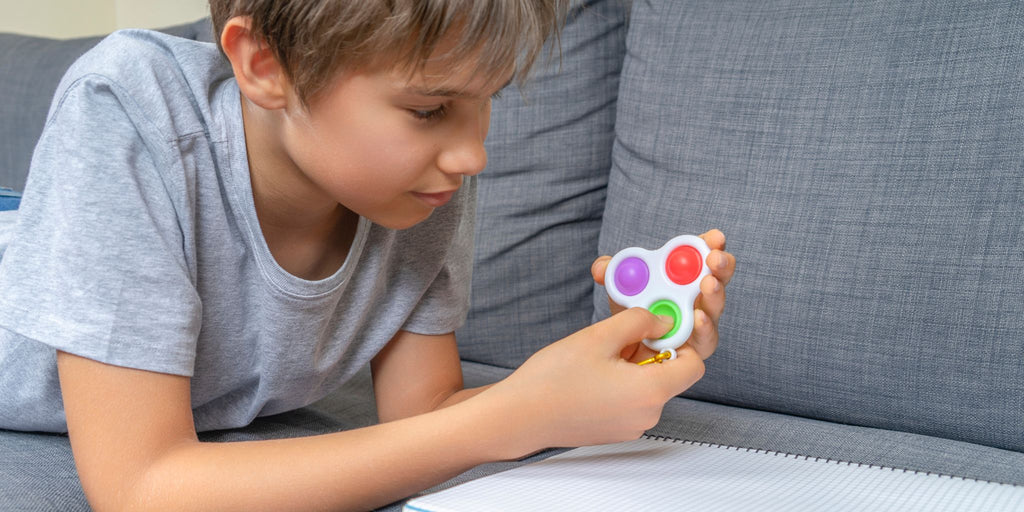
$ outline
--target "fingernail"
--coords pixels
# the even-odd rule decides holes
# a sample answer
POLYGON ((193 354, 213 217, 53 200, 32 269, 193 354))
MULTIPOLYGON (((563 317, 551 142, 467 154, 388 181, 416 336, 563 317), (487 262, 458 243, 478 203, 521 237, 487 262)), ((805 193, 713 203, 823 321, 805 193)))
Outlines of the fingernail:
POLYGON ((716 279, 715 281, 714 292, 718 292, 721 291, 722 287, 721 282, 716 279))
POLYGON ((673 325, 675 320, 672 316, 666 315, 656 315, 659 320, 663 323, 667 325, 673 325))

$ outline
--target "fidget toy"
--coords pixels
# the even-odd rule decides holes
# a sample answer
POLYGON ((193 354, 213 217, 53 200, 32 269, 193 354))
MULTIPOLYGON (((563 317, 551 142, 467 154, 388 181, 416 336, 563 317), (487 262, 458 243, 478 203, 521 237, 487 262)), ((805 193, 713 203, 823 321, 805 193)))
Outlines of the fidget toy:
POLYGON ((653 350, 659 352, 658 356, 645 362, 658 362, 675 357, 675 349, 683 345, 692 332, 694 321, 694 303, 699 291, 699 283, 703 277, 710 274, 705 261, 711 250, 701 238, 691 235, 683 235, 673 238, 658 250, 648 250, 637 247, 631 247, 621 250, 613 257, 606 270, 605 284, 608 295, 614 302, 627 308, 643 307, 655 314, 671 316, 674 320, 674 327, 660 339, 644 339, 643 343, 653 350))

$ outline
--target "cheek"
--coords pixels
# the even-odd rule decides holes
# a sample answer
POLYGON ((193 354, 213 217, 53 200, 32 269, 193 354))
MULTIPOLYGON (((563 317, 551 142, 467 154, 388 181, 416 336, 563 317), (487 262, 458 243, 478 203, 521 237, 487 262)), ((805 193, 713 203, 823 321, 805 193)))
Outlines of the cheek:
POLYGON ((348 116, 335 116, 330 119, 320 119, 303 134, 298 134, 304 155, 299 157, 316 168, 319 179, 339 187, 349 187, 370 192, 385 193, 391 188, 403 186, 420 158, 413 138, 408 128, 401 126, 401 120, 378 115, 371 115, 354 108, 348 116))
POLYGON ((367 124, 343 144, 349 151, 343 156, 349 158, 349 165, 358 166, 365 171, 362 173, 368 187, 383 189, 406 188, 415 182, 430 164, 430 145, 425 137, 417 133, 416 127, 410 127, 400 119, 390 123, 379 121, 373 125, 367 124))

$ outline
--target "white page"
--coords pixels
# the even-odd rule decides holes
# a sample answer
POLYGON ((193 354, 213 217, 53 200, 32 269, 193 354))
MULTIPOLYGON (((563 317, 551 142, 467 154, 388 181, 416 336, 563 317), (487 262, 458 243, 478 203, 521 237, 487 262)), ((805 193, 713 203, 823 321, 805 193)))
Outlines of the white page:
POLYGON ((575 449, 538 462, 493 475, 410 501, 404 510, 415 512, 486 512, 491 511, 622 510, 645 512, 692 510, 707 511, 763 510, 768 511, 934 511, 1024 511, 1024 487, 778 453, 654 438, 645 438, 631 442, 575 449))

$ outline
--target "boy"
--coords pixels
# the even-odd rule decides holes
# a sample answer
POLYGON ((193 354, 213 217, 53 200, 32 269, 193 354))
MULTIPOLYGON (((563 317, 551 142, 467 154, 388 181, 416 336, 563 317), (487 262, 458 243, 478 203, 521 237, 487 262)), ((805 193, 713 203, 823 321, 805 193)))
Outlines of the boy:
MULTIPOLYGON (((475 175, 483 170, 491 96, 510 80, 525 75, 533 58, 564 16, 564 1, 213 0, 210 5, 225 60, 216 48, 137 30, 114 34, 72 67, 60 85, 36 153, 12 242, 0 262, 0 428, 68 432, 84 490, 95 510, 365 509, 391 502, 487 461, 516 458, 549 446, 571 446, 633 439, 656 422, 665 401, 697 381, 717 341, 715 327, 733 265, 720 232, 708 233, 714 277, 704 279, 698 328, 678 359, 661 365, 635 366, 637 339, 661 336, 671 325, 643 310, 629 310, 544 348, 507 379, 486 388, 463 390, 453 332, 467 312, 475 175), (302 407, 329 393, 370 361, 381 425, 314 437, 239 443, 200 443, 196 431, 244 426, 256 417, 302 407)), ((606 258, 594 263, 594 278, 602 283, 606 258)))

